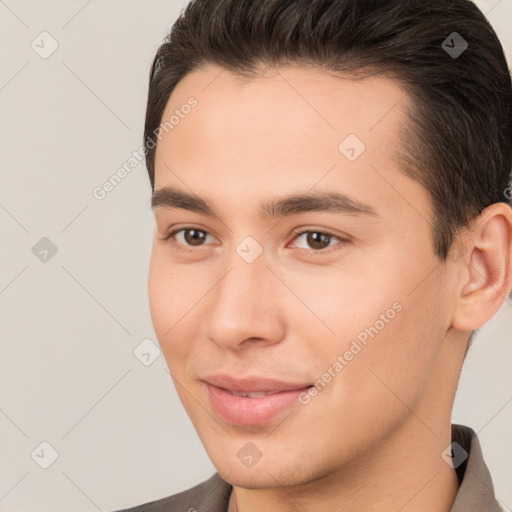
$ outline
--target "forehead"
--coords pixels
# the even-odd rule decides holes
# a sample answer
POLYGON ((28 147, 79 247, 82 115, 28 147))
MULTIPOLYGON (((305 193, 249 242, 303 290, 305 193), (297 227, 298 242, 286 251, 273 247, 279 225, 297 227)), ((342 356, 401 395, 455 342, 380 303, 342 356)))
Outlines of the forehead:
POLYGON ((165 142, 157 147, 157 160, 165 145, 178 158, 185 152, 189 164, 194 157, 207 156, 211 164, 219 158, 224 162, 229 157, 235 160, 245 155, 258 160, 264 159, 269 165, 272 159, 279 160, 285 155, 290 163, 297 159, 308 162, 313 155, 311 150, 314 143, 317 154, 321 152, 338 157, 338 145, 350 134, 354 134, 371 150, 380 149, 380 157, 391 154, 387 149, 397 148, 398 122, 403 121, 403 110, 408 101, 407 95, 397 82, 379 75, 358 79, 335 76, 306 66, 288 66, 269 70, 253 78, 241 77, 215 65, 208 65, 205 69, 187 74, 177 85, 168 102, 162 117, 162 124, 183 108, 192 96, 197 100, 197 106, 187 115, 181 114, 180 120, 165 137, 165 142), (202 152, 192 152, 192 144, 202 152))
POLYGON ((155 189, 170 184, 189 187, 198 195, 214 197, 217 190, 219 201, 228 194, 242 196, 250 192, 261 197, 272 187, 277 195, 282 191, 306 192, 314 187, 328 189, 333 187, 351 195, 376 201, 383 198, 396 203, 399 181, 406 195, 414 185, 399 169, 395 153, 400 147, 400 131, 410 99, 398 82, 380 75, 363 78, 336 76, 310 67, 298 66, 279 67, 250 78, 238 76, 220 67, 209 65, 203 69, 188 74, 180 81, 170 97, 162 117, 162 124, 174 115, 173 129, 163 134, 157 146, 155 162, 155 189), (183 108, 192 98, 197 102, 195 108, 183 108), (356 159, 350 159, 354 152, 347 154, 346 149, 355 149, 356 159), (381 176, 393 182, 395 186, 389 187, 381 176))

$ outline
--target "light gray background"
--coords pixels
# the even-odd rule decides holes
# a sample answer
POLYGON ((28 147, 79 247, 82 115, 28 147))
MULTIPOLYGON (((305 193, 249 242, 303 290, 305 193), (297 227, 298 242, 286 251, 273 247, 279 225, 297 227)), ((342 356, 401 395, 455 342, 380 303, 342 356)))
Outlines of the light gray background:
MULTIPOLYGON (((150 187, 144 164, 139 164, 103 201, 93 198, 92 190, 106 181, 141 146, 150 60, 185 2, 178 0, 76 0, 70 1, 0 0, 0 138, 1 142, 0 213, 1 250, 0 261, 0 512, 106 511, 131 506, 179 492, 207 478, 215 471, 175 393, 162 355, 145 367, 132 351, 146 338, 156 341, 149 314, 146 284, 153 226, 149 205, 150 187), (48 237, 59 251, 46 262, 39 261, 31 249, 42 237, 48 237), (39 34, 46 30, 60 46, 45 60, 30 46, 34 40, 40 52, 51 50, 51 40, 39 34), (50 443, 59 456, 47 470, 39 465, 50 462, 51 451, 42 442, 50 443)), ((477 430, 499 497, 507 511, 512 505, 510 470, 512 455, 512 300, 508 301, 494 320, 480 332, 465 364, 452 419, 477 430)), ((511 58, 512 52, 512 0, 477 1, 497 30, 511 58)))

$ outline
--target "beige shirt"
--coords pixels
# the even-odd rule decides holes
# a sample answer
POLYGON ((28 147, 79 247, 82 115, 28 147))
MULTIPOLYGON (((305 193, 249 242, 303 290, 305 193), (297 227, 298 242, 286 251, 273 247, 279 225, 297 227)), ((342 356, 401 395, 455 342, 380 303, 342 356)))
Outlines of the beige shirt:
MULTIPOLYGON (((467 458, 456 470, 461 484, 455 500, 450 512, 504 512, 495 497, 491 477, 482 455, 481 447, 476 433, 469 427, 452 423, 452 441, 458 443, 468 454, 467 458)), ((232 486, 221 478, 219 474, 215 473, 207 480, 187 490, 169 497, 118 512, 227 512, 228 504, 232 486)))

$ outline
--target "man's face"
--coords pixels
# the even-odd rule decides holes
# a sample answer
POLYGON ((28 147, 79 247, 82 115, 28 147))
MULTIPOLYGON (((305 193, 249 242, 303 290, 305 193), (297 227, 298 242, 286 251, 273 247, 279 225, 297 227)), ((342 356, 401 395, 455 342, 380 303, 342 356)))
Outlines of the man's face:
POLYGON ((379 76, 362 80, 342 79, 305 67, 286 67, 253 79, 242 79, 211 65, 184 78, 173 92, 162 119, 163 123, 179 110, 179 121, 158 144, 156 155, 155 191, 170 187, 204 200, 215 215, 165 205, 164 195, 155 208, 156 227, 149 274, 149 301, 155 331, 182 402, 217 470, 232 484, 249 487, 299 484, 320 478, 369 457, 405 424, 419 425, 417 418, 449 418, 450 400, 439 401, 439 393, 453 386, 441 364, 444 335, 451 325, 446 266, 440 264, 433 253, 430 222, 433 213, 426 190, 400 172, 393 153, 399 146, 398 131, 408 99, 397 83, 379 76), (203 382, 215 375, 228 375, 238 382, 250 378, 270 378, 304 389, 268 398, 237 397, 203 382), (353 201, 346 206, 325 211, 326 198, 315 204, 309 200, 321 194, 341 194, 353 201), (299 197, 274 216, 260 207, 291 197, 299 197), (191 96, 198 100, 194 109, 184 108, 191 96), (175 230, 180 230, 172 239, 162 240, 175 230))

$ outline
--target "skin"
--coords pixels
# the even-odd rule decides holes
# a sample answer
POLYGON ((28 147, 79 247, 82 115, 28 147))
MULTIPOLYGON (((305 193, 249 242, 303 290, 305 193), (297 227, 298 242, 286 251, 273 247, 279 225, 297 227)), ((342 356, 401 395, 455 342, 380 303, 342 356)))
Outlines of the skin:
POLYGON ((221 476, 234 486, 229 507, 243 512, 270 511, 449 511, 459 489, 456 474, 440 455, 451 443, 451 411, 469 334, 496 314, 512 286, 512 210, 503 203, 489 206, 461 238, 463 256, 440 262, 433 252, 431 229, 432 207, 426 190, 402 172, 393 152, 399 147, 399 131, 409 99, 397 83, 381 76, 358 80, 337 77, 303 66, 284 66, 245 80, 211 64, 182 78, 168 101, 163 120, 194 96, 199 105, 157 144, 155 190, 170 185, 205 199, 219 217, 215 218, 180 208, 155 206, 155 232, 148 282, 151 315, 157 337, 182 402, 208 454, 221 476), (364 329, 372 325, 397 301, 403 308, 306 406, 300 403, 263 426, 236 426, 215 415, 202 379, 208 374, 225 373, 235 376, 260 376, 309 384, 316 382, 364 329), (352 215, 336 212, 310 212, 269 220, 258 215, 259 204, 289 195, 327 191, 344 193, 374 207, 378 216, 352 215), (352 133, 365 143, 367 149, 352 163, 338 149, 339 143, 352 133), (237 254, 236 247, 249 235, 256 239, 264 252, 250 265, 237 254), (249 441, 262 453, 257 463, 248 468, 236 454, 249 441), (293 231, 333 232, 322 250, 293 231), (191 245, 190 232, 179 232, 174 239, 162 240, 170 231, 187 227, 207 232, 201 245, 191 245))

